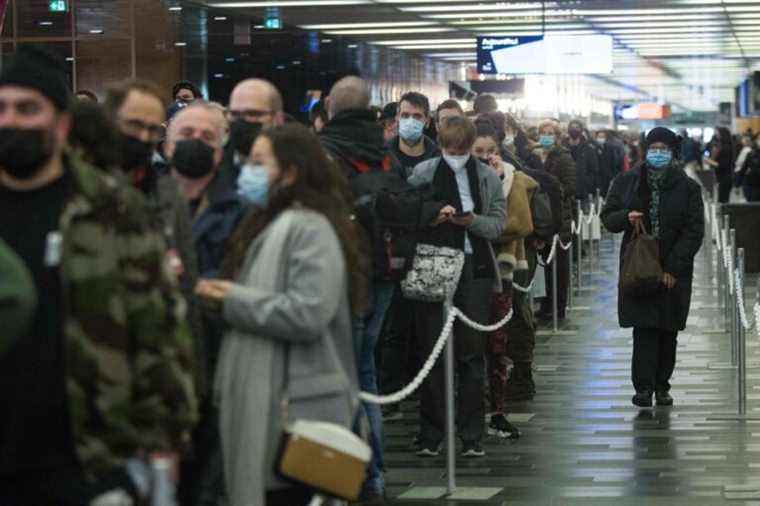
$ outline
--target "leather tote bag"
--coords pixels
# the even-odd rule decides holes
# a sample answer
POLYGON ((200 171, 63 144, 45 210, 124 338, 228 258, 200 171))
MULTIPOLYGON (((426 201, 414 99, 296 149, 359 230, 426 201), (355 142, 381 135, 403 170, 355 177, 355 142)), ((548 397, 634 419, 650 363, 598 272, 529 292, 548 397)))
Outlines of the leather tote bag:
POLYGON ((621 291, 624 295, 638 297, 650 296, 657 293, 662 288, 663 271, 659 258, 659 246, 657 240, 652 236, 647 234, 643 223, 638 221, 633 233, 633 237, 625 249, 621 272, 621 291))

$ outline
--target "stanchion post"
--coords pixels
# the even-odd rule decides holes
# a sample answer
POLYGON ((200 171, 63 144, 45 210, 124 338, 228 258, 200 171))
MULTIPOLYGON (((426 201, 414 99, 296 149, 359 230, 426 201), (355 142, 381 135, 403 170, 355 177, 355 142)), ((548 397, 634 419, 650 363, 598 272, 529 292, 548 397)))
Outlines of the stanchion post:
POLYGON ((574 307, 574 287, 572 281, 572 275, 574 271, 574 256, 572 234, 569 243, 569 249, 567 253, 569 254, 569 276, 570 280, 568 290, 568 304, 571 309, 574 307))
MULTIPOLYGON (((738 407, 739 415, 746 415, 746 402, 747 398, 746 383, 746 330, 741 320, 740 310, 740 306, 737 302, 736 307, 738 323, 738 395, 738 407)), ((740 279, 743 283, 745 264, 744 249, 740 248, 737 253, 737 269, 740 274, 740 279)), ((737 301, 739 296, 743 296, 744 291, 737 286, 735 292, 737 296, 737 301)))
POLYGON ((729 256, 728 245, 728 231, 725 229, 721 229, 720 233, 723 246, 723 256, 720 263, 720 267, 723 277, 723 282, 722 300, 724 312, 723 311, 724 326, 727 330, 728 325, 729 297, 729 291, 730 287, 729 282, 727 265, 723 257, 729 256))
POLYGON ((582 204, 580 200, 577 201, 578 210, 577 227, 578 231, 577 242, 578 245, 577 250, 577 281, 579 296, 583 285, 582 279, 583 275, 583 262, 582 258, 583 242, 582 204))
MULTIPOLYGON (((448 494, 454 493, 456 489, 456 440, 455 417, 454 367, 454 333, 453 326, 446 345, 445 366, 446 411, 447 465, 447 490, 448 494)), ((447 299, 445 315, 447 317, 453 309, 453 297, 451 300, 447 299)))
POLYGON ((707 265, 708 273, 708 282, 713 279, 712 261, 713 245, 713 238, 712 215, 712 209, 709 204, 707 207, 707 214, 708 214, 706 226, 707 226, 707 234, 705 234, 707 241, 705 252, 705 257, 707 265))
POLYGON ((555 252, 554 256, 552 259, 552 308, 553 328, 555 335, 558 330, 558 270, 557 263, 560 248, 559 241, 559 236, 555 236, 554 240, 555 252))
MULTIPOLYGON (((737 315, 738 303, 738 287, 734 285, 734 289, 733 296, 729 290, 730 310, 730 317, 729 322, 731 326, 732 346, 733 353, 732 364, 736 364, 738 351, 738 319, 737 315)), ((730 229, 729 234, 729 242, 730 246, 729 251, 731 261, 729 264, 728 274, 733 281, 735 277, 731 267, 735 266, 737 256, 736 233, 735 229, 730 229)))
POLYGON ((722 244, 721 239, 722 235, 721 230, 722 229, 720 220, 717 213, 717 208, 714 203, 712 205, 716 213, 715 215, 716 225, 715 230, 717 234, 715 238, 716 264, 716 274, 718 285, 718 306, 722 308, 724 294, 723 289, 725 281, 723 275, 722 255, 723 255, 720 244, 722 244))
MULTIPOLYGON (((595 248, 594 244, 593 223, 593 219, 591 219, 591 223, 588 225, 588 229, 589 253, 589 272, 593 279, 593 275, 595 266, 595 248)), ((588 197, 590 218, 594 218, 591 212, 595 207, 592 193, 588 197)))
MULTIPOLYGON (((726 328, 729 328, 730 316, 730 281, 728 267, 724 264, 725 281, 724 300, 725 303, 724 308, 724 324, 726 328)), ((723 227, 722 232, 724 245, 728 245, 728 250, 724 253, 730 258, 732 250, 729 241, 729 219, 727 215, 724 215, 722 220, 723 222, 723 227)))

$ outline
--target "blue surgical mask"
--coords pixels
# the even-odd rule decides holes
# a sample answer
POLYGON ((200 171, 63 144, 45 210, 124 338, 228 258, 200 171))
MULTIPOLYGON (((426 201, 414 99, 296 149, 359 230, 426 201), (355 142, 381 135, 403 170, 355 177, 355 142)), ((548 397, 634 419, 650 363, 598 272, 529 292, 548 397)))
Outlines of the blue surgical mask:
POLYGON ((269 195, 269 177, 266 169, 263 165, 247 164, 242 167, 237 181, 238 189, 238 195, 246 202, 262 208, 266 208, 268 203, 269 195))
POLYGON ((646 158, 649 166, 655 169, 660 169, 665 168, 669 166, 672 160, 672 155, 671 151, 667 150, 649 149, 646 158))
POLYGON ((458 171, 462 169, 467 163, 470 158, 470 154, 460 155, 449 155, 443 152, 442 156, 446 163, 453 169, 458 171))
POLYGON ((423 122, 412 118, 402 118, 399 122, 399 136, 406 142, 413 145, 419 141, 423 134, 424 126, 425 126, 423 122))
POLYGON ((550 148, 554 146, 555 142, 555 136, 553 135, 540 135, 539 138, 539 144, 544 148, 550 148))

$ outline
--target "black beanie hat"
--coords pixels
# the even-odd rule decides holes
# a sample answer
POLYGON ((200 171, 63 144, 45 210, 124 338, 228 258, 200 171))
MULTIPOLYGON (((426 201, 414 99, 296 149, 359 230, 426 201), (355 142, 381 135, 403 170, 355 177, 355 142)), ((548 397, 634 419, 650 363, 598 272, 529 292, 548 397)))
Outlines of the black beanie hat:
POLYGON ((38 91, 52 101, 59 111, 65 111, 69 108, 71 94, 64 66, 60 59, 39 45, 20 45, 15 53, 2 68, 0 72, 0 87, 9 85, 30 88, 38 91))
POLYGON ((669 129, 664 127, 655 127, 646 135, 646 142, 647 146, 651 146, 654 143, 660 142, 666 144, 671 150, 675 150, 680 144, 681 140, 679 136, 669 129))

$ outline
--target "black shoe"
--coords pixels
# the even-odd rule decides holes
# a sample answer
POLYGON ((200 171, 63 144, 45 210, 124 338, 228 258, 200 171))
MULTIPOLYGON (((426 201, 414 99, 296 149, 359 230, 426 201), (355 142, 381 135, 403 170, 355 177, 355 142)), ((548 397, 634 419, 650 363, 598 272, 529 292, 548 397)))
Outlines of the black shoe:
POLYGON ((506 439, 518 439, 520 436, 520 432, 514 425, 510 423, 504 415, 499 413, 500 414, 494 414, 491 418, 488 429, 488 434, 494 436, 506 439))
POLYGON ((382 407, 382 416, 383 422, 388 422, 395 421, 403 419, 403 414, 401 408, 399 404, 393 404, 391 405, 387 405, 382 407))
POLYGON ((485 456, 485 452, 479 442, 465 442, 463 444, 462 457, 467 458, 480 458, 485 456))
POLYGON ((656 404, 659 406, 673 406, 674 402, 673 397, 666 391, 662 391, 660 392, 656 392, 655 396, 656 400, 656 404))
POLYGON ((632 402, 635 406, 640 407, 653 407, 652 398, 652 393, 648 391, 644 391, 642 392, 637 392, 635 396, 632 398, 632 402))

